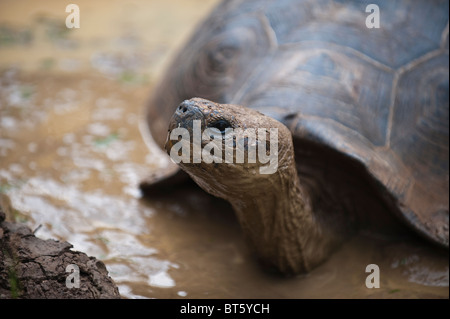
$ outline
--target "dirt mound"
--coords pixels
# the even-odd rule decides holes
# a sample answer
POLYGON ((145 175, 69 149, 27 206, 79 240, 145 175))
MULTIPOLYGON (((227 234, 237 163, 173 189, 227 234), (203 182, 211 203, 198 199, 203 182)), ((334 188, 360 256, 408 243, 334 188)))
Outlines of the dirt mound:
POLYGON ((73 247, 70 243, 53 240, 44 240, 37 238, 29 228, 18 223, 6 222, 4 213, 0 210, 0 298, 22 298, 26 299, 35 298, 75 299, 94 298, 120 298, 118 289, 112 279, 108 276, 108 272, 103 262, 80 252, 69 250, 73 247))

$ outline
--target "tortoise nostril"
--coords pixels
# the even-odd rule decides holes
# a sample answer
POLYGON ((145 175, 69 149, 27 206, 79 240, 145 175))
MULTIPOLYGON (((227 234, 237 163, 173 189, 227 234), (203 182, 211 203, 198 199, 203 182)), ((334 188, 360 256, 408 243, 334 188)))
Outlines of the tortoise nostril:
POLYGON ((184 102, 179 105, 178 110, 181 113, 186 113, 188 110, 189 112, 190 106, 187 102, 184 102))

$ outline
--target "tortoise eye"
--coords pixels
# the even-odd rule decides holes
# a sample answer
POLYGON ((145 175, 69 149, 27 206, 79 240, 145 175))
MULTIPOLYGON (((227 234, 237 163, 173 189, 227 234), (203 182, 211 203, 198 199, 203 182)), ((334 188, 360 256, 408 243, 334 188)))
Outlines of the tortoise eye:
POLYGON ((231 128, 231 124, 228 121, 221 119, 214 122, 207 126, 218 129, 222 134, 226 134, 225 133, 226 128, 231 128))

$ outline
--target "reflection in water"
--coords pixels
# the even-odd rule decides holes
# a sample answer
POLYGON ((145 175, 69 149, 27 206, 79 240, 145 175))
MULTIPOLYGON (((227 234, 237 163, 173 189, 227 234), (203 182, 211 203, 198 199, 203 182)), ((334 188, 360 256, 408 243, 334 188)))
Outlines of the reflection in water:
MULTIPOLYGON (((140 113, 149 93, 149 88, 168 53, 167 48, 181 43, 177 37, 209 10, 204 1, 188 0, 171 2, 176 10, 164 1, 153 1, 149 3, 96 1, 85 16, 84 25, 79 31, 61 32, 55 23, 65 12, 53 12, 52 0, 47 4, 30 2, 28 8, 38 5, 56 17, 37 18, 30 13, 27 21, 22 20, 24 13, 12 5, 8 7, 9 21, 15 19, 19 26, 1 29, 3 33, 11 29, 13 42, 0 43, 0 192, 11 200, 8 217, 27 224, 33 229, 42 224, 36 235, 42 238, 56 238, 69 241, 76 249, 103 260, 123 297, 132 298, 383 298, 448 297, 448 253, 416 239, 376 239, 360 236, 348 242, 324 264, 309 274, 287 279, 263 271, 245 244, 242 234, 229 206, 188 185, 178 187, 168 194, 142 199, 137 185, 143 177, 163 171, 171 164, 150 141, 144 142, 139 129, 140 113), (378 264, 381 272, 381 289, 367 289, 365 267, 372 263, 378 264), (123 29, 109 28, 118 23, 123 29), (95 17, 96 25, 88 24, 95 17), (163 19, 158 13, 166 13, 163 19)), ((0 14, 0 26, 8 21, 0 14)), ((209 7, 216 1, 207 1, 209 7)))

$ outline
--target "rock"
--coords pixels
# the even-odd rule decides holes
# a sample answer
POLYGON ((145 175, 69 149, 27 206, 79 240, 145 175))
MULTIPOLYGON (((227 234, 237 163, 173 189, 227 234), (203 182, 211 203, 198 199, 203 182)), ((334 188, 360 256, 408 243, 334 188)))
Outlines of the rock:
POLYGON ((73 246, 69 243, 50 239, 44 240, 37 238, 29 228, 19 223, 6 222, 4 212, 0 209, 0 299, 9 298, 35 299, 40 298, 63 299, 109 298, 120 298, 117 286, 109 276, 105 264, 93 257, 89 257, 84 253, 70 250, 73 246), (75 269, 79 269, 79 287, 75 285, 77 273, 66 266, 74 265, 75 269))

